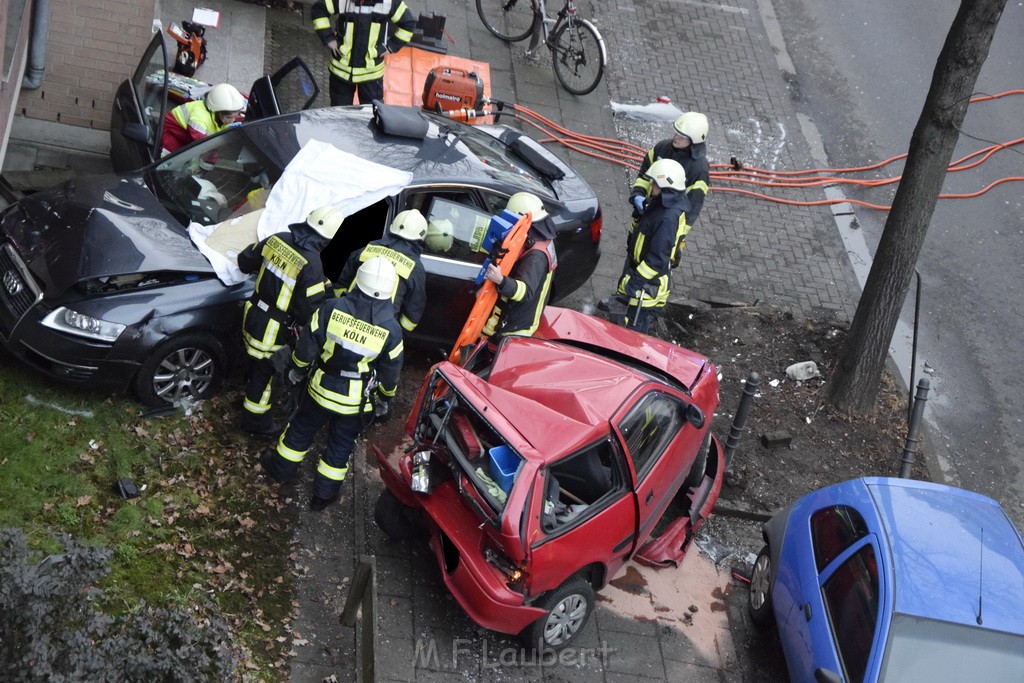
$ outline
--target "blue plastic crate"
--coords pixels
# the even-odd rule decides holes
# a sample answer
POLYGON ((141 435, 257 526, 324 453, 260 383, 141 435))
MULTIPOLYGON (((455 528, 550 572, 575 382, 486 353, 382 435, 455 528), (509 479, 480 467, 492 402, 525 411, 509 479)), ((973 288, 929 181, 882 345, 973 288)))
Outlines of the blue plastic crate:
POLYGON ((500 488, 507 493, 511 488, 520 463, 520 458, 512 449, 505 445, 489 448, 489 468, 491 477, 500 488))

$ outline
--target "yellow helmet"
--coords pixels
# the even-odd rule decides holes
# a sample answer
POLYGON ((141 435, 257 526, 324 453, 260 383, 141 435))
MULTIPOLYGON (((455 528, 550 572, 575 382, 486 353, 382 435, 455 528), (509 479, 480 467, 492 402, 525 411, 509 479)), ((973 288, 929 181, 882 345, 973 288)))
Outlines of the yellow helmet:
POLYGON ((411 209, 400 212, 396 215, 391 224, 389 229, 391 233, 404 239, 415 241, 423 240, 427 232, 427 222, 420 211, 415 209, 411 209))
POLYGON ((543 203, 537 195, 527 192, 518 192, 511 196, 506 206, 507 210, 520 214, 530 213, 533 221, 539 221, 547 217, 548 215, 543 203))
POLYGON ((707 116, 701 113, 692 111, 684 113, 675 120, 674 124, 674 128, 676 132, 689 138, 693 144, 699 144, 705 142, 708 134, 709 126, 707 116))
POLYGON ((237 89, 231 85, 224 82, 213 87, 206 96, 206 103, 209 110, 216 113, 223 112, 241 112, 245 105, 245 100, 237 89))
POLYGON ((312 211, 307 218, 307 225, 322 236, 328 239, 333 239, 341 225, 345 217, 342 211, 338 208, 331 206, 324 206, 312 211))
POLYGON ((442 219, 429 222, 424 240, 425 244, 430 251, 437 253, 447 252, 453 245, 454 240, 453 233, 454 232, 452 222, 446 219, 442 219))
POLYGON ((383 300, 391 298, 397 286, 398 278, 394 265, 386 257, 378 256, 365 261, 358 269, 356 275, 356 285, 362 292, 375 299, 383 300))
POLYGON ((647 170, 646 175, 652 182, 662 189, 672 189, 680 191, 685 191, 686 187, 686 182, 685 171, 681 164, 672 159, 665 158, 656 160, 647 170))

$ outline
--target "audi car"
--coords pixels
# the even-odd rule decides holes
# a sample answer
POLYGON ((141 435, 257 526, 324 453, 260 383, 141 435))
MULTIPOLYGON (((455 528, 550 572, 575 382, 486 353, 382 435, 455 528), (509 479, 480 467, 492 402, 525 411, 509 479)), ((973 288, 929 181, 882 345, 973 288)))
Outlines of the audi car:
POLYGON ((480 269, 487 255, 479 249, 479 232, 517 191, 538 194, 556 225, 558 263, 552 283, 552 302, 565 297, 591 277, 599 258, 602 216, 594 190, 563 160, 520 131, 501 124, 469 126, 420 109, 379 104, 313 109, 257 119, 210 136, 132 172, 80 178, 30 196, 0 212, 0 341, 11 354, 48 376, 76 384, 119 391, 132 389, 145 404, 158 405, 211 395, 239 357, 242 302, 252 293, 253 279, 227 286, 191 238, 188 225, 213 226, 251 215, 259 194, 272 192, 288 163, 310 141, 320 141, 366 160, 410 173, 413 180, 401 190, 351 215, 321 257, 328 278, 338 276, 350 252, 383 235, 393 217, 402 210, 417 208, 430 220, 450 220, 455 242, 446 253, 424 253, 429 303, 413 341, 444 346, 456 338, 474 301, 480 269))

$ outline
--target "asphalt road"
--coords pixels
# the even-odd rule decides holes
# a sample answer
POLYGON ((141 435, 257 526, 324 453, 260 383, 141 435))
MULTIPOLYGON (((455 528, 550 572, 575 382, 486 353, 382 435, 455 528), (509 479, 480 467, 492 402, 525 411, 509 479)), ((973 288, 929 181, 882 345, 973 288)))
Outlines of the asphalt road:
MULTIPOLYGON (((976 199, 939 200, 917 268, 922 286, 917 378, 928 372, 933 390, 930 399, 931 442, 949 479, 961 486, 992 495, 1004 505, 1020 527, 1024 521, 1024 471, 1020 465, 1024 449, 1024 416, 1019 389, 1024 383, 1024 368, 1019 359, 1019 345, 1024 336, 1024 295, 1019 287, 1024 259, 1024 212, 1020 183, 1007 183, 976 199)), ((820 130, 829 160, 834 167, 856 166, 886 159, 906 151, 931 81, 935 63, 957 9, 957 2, 888 2, 880 0, 838 4, 829 0, 774 0, 778 18, 797 72, 792 84, 798 109, 809 115, 820 130)), ((1024 48, 1024 6, 1008 3, 974 91, 993 94, 1020 88, 1024 48)), ((1024 98, 1015 96, 970 105, 953 160, 995 143, 1018 139, 1024 112, 1024 98)), ((1018 147, 998 153, 974 170, 948 175, 943 193, 973 193, 999 178, 1024 175, 1024 151, 1018 147)), ((870 248, 877 244, 887 214, 856 207, 855 214, 870 248)), ((882 203, 890 201, 893 191, 870 190, 846 195, 882 203)), ((909 322, 913 313, 913 287, 903 316, 909 322)), ((899 174, 898 164, 885 174, 899 174)))

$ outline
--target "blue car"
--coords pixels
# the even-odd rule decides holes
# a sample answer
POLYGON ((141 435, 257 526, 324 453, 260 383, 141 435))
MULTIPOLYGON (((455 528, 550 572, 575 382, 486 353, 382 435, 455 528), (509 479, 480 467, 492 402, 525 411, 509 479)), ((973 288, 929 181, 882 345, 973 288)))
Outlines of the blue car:
POLYGON ((751 579, 748 608, 755 625, 776 624, 792 681, 898 681, 903 682, 1024 681, 1024 539, 996 501, 975 493, 943 485, 898 478, 862 478, 826 487, 804 496, 765 523, 763 534, 766 544, 755 561, 751 579))

